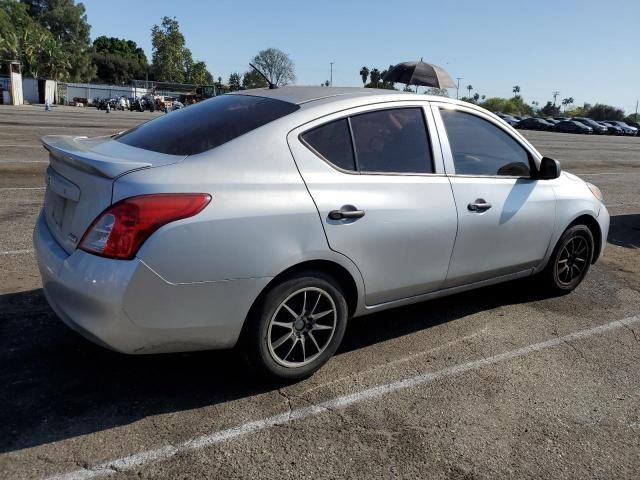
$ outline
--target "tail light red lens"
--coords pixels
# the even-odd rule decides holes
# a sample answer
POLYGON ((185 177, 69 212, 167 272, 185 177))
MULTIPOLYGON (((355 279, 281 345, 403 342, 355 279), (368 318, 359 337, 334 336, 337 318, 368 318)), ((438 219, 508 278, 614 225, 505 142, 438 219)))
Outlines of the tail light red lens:
POLYGON ((140 247, 152 233, 168 223, 193 216, 202 211, 211 202, 211 196, 207 194, 153 194, 128 198, 114 204, 97 217, 82 238, 79 249, 98 255, 111 258, 130 259, 134 257, 140 247))

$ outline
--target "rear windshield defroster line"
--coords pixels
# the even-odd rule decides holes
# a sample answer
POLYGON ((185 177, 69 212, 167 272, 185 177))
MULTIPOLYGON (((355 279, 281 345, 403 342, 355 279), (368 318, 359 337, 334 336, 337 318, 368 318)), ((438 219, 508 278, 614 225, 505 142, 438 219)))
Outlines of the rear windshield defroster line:
POLYGON ((298 110, 300 106, 287 102, 263 97, 243 95, 222 95, 176 111, 142 124, 115 137, 117 141, 138 148, 171 155, 192 155, 208 151, 268 123, 298 110))

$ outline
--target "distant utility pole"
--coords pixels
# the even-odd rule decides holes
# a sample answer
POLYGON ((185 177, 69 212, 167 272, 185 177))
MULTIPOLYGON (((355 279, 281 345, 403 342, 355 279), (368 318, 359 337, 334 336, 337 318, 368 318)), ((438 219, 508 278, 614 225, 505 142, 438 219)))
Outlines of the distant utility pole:
POLYGON ((332 76, 333 66, 333 64, 336 62, 330 62, 330 86, 333 86, 332 76))
POLYGON ((456 77, 457 81, 456 92, 456 99, 460 98, 459 97, 459 90, 460 80, 464 78, 462 77, 456 77))
POLYGON ((556 104, 556 97, 561 93, 558 91, 554 91, 553 94, 554 101, 553 105, 555 108, 556 104))

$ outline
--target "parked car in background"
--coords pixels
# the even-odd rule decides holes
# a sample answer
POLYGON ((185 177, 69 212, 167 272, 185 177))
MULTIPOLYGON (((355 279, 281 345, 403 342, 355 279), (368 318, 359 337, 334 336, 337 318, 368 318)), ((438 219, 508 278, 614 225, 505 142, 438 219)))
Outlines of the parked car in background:
POLYGON ((640 135, 640 123, 633 121, 625 121, 626 124, 637 129, 638 129, 638 135, 640 135))
POLYGON ((553 125, 555 125, 561 121, 559 120, 557 120, 551 117, 546 117, 548 118, 544 119, 553 125))
POLYGON ((574 117, 573 120, 581 123, 593 129, 594 133, 599 134, 605 134, 608 132, 606 127, 591 119, 583 117, 574 117))
POLYGON ((541 118, 531 117, 533 118, 527 118, 522 120, 518 123, 517 128, 531 130, 552 131, 555 125, 541 118))
POLYGON ((631 136, 636 136, 638 133, 638 129, 629 125, 622 121, 608 120, 607 119, 606 123, 617 126, 622 129, 624 135, 631 136))
POLYGON ((541 286, 558 295, 575 290, 604 249, 610 217, 597 187, 561 170, 558 161, 542 156, 521 134, 479 106, 445 98, 372 89, 312 87, 282 87, 222 95, 157 118, 113 137, 47 136, 42 141, 50 155, 44 204, 32 237, 46 298, 58 317, 87 338, 121 352, 138 354, 243 347, 256 371, 277 379, 295 380, 311 375, 337 351, 349 318, 536 274, 541 286))
POLYGON ((610 124, 603 121, 600 121, 596 123, 598 123, 606 127, 607 129, 607 133, 611 135, 615 135, 619 136, 624 135, 624 133, 622 129, 616 125, 610 124))
POLYGON ((560 122, 554 126, 554 131, 568 133, 589 134, 593 133, 593 129, 579 122, 571 120, 560 121, 560 122))
POLYGON ((510 125, 513 127, 515 127, 519 124, 520 120, 519 120, 512 116, 513 115, 499 113, 497 115, 510 125))

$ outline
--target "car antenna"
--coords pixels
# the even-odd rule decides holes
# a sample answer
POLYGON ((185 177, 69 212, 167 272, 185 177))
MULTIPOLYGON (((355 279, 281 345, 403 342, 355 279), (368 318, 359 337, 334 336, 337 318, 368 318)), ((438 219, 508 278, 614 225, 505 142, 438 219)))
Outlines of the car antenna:
POLYGON ((269 85, 269 89, 276 89, 279 87, 278 86, 274 84, 267 78, 265 74, 254 65, 250 63, 248 64, 257 72, 261 75, 268 84, 269 85))

